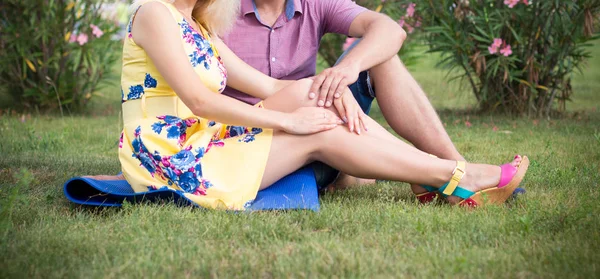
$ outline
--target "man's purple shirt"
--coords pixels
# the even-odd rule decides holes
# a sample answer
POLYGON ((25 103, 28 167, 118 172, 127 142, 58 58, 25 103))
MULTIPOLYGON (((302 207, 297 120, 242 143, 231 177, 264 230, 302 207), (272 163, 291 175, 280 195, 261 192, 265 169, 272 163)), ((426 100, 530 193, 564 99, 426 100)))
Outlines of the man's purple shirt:
MULTIPOLYGON (((276 79, 295 80, 312 76, 316 74, 316 61, 319 44, 322 36, 327 33, 336 33, 348 35, 350 25, 357 15, 366 9, 349 0, 287 0, 285 12, 278 18, 272 27, 263 24, 257 11, 253 0, 242 0, 240 14, 231 32, 222 39, 234 53, 251 66, 276 79)), ((250 104, 256 104, 260 99, 243 93, 227 86, 223 94, 230 96, 250 104)))

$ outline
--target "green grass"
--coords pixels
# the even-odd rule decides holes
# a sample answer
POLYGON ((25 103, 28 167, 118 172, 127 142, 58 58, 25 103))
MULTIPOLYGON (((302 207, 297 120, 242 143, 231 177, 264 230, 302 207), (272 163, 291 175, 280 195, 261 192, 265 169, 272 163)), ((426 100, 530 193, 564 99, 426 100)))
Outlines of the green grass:
MULTIPOLYGON (((166 204, 127 205, 122 209, 89 209, 70 204, 62 194, 62 183, 72 176, 119 172, 116 154, 119 131, 118 94, 105 93, 108 97, 96 103, 91 115, 66 117, 17 115, 6 111, 0 118, 0 278, 47 277, 282 277, 529 277, 548 278, 573 277, 587 278, 600 276, 600 190, 600 48, 597 44, 585 75, 575 77, 575 96, 565 117, 548 121, 464 113, 475 104, 468 91, 442 81, 445 73, 432 67, 434 60, 425 60, 414 68, 414 73, 438 109, 452 139, 469 160, 499 164, 508 161, 514 153, 528 154, 533 163, 523 185, 529 193, 510 204, 469 211, 443 205, 418 206, 405 183, 385 183, 324 195, 320 213, 303 211, 246 213, 239 214, 181 208, 166 204)), ((374 117, 381 121, 381 113, 375 108, 374 117)))

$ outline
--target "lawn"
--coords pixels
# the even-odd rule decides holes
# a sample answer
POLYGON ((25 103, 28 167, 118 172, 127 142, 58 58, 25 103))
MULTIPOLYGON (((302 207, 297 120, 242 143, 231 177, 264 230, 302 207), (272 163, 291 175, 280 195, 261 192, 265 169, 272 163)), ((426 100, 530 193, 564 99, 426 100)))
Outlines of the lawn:
MULTIPOLYGON (((89 115, 75 116, 22 115, 4 110, 0 117, 0 278, 59 277, 123 278, 128 277, 456 277, 588 278, 600 276, 600 190, 600 44, 596 44, 588 68, 574 78, 575 99, 568 106, 569 112, 557 119, 539 120, 492 115, 480 115, 469 112, 475 103, 467 89, 443 81, 444 72, 434 68, 435 60, 428 55, 411 70, 428 93, 459 150, 471 161, 501 164, 517 153, 529 155, 532 163, 522 186, 529 192, 509 204, 470 211, 445 205, 418 205, 405 183, 381 183, 323 195, 321 212, 296 211, 284 212, 233 213, 182 208, 166 204, 127 205, 123 208, 102 210, 78 207, 68 202, 62 193, 62 184, 70 177, 86 174, 118 173, 117 144, 120 128, 118 90, 104 92, 105 98, 98 101, 89 115)), ((372 115, 381 122, 380 111, 376 107, 372 115)))

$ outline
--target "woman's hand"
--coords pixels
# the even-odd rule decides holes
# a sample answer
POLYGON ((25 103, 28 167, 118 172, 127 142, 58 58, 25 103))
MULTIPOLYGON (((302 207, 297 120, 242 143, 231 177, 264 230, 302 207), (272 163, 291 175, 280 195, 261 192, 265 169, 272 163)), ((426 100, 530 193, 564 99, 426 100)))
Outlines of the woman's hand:
POLYGON ((312 134, 333 129, 344 122, 333 112, 322 108, 312 107, 301 107, 291 113, 286 114, 287 116, 284 120, 282 127, 284 131, 290 134, 305 135, 312 134))
MULTIPOLYGON (((361 126, 364 131, 368 131, 365 121, 366 116, 362 110, 351 92, 345 92, 340 99, 334 99, 334 105, 344 122, 348 124, 350 132, 355 132, 360 135, 361 133, 361 126)), ((345 90, 349 90, 346 86, 345 90)))

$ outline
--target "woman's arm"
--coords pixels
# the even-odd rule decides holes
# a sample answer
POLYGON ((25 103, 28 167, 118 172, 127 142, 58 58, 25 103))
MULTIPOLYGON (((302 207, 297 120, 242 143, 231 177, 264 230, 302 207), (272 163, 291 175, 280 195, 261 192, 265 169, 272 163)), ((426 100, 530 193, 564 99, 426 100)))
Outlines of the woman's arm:
POLYGON ((294 81, 282 80, 278 80, 262 73, 246 63, 237 56, 223 41, 216 37, 213 37, 213 42, 219 53, 222 58, 228 72, 228 86, 263 100, 292 83, 294 81))
POLYGON ((232 125, 238 125, 279 129, 292 133, 313 133, 333 128, 339 120, 334 114, 324 110, 319 110, 317 118, 317 111, 309 110, 304 110, 290 114, 254 107, 225 96, 213 92, 206 88, 192 67, 185 52, 179 36, 179 28, 173 19, 171 13, 162 3, 151 2, 142 6, 137 13, 132 29, 132 34, 134 42, 142 47, 166 81, 193 113, 201 117, 232 125))

